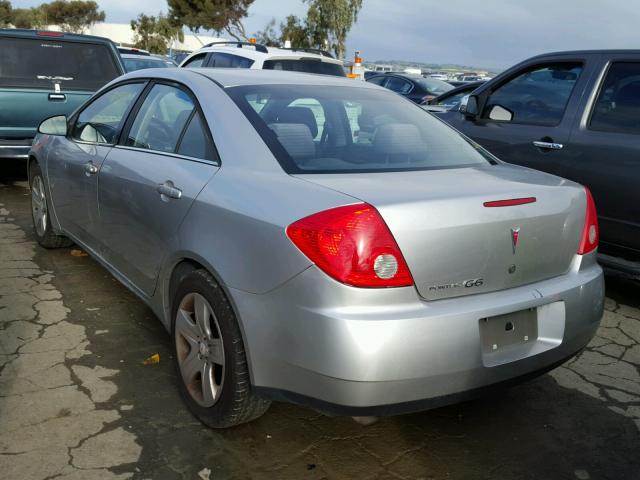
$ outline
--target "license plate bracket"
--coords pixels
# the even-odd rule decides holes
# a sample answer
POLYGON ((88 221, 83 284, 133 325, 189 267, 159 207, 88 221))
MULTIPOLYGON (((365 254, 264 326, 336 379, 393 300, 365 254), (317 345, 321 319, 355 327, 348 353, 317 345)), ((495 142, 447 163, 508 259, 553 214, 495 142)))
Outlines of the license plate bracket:
POLYGON ((480 321, 480 335, 482 346, 482 350, 485 355, 498 352, 512 347, 536 342, 538 335, 538 315, 537 308, 531 308, 497 316, 482 318, 480 321))

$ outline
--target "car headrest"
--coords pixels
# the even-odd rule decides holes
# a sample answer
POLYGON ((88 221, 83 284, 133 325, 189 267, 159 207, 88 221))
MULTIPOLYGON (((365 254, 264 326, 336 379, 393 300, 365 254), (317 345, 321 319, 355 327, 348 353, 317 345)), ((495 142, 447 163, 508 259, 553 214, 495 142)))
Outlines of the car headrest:
POLYGON ((381 153, 387 155, 411 155, 423 151, 426 145, 422 139, 419 129, 414 124, 392 123, 377 126, 373 140, 373 144, 376 150, 381 153))
POLYGON ((292 158, 296 160, 302 160, 311 158, 315 156, 316 152, 312 134, 309 128, 306 124, 296 123, 275 123, 268 126, 276 135, 278 140, 292 158))
POLYGON ((318 135, 318 125, 315 116, 310 108, 294 106, 285 108, 278 116, 277 123, 302 124, 306 125, 309 129, 313 139, 318 135))

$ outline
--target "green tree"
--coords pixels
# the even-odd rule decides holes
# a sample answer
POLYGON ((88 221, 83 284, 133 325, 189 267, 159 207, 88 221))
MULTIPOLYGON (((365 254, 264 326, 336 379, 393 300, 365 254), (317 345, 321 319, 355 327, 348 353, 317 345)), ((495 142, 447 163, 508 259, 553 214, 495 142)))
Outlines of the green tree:
POLYGON ((197 33, 201 29, 219 32, 223 31, 238 40, 248 38, 241 20, 246 17, 248 9, 254 0, 168 0, 169 16, 174 24, 185 25, 197 33))
POLYGON ((293 47, 302 48, 310 48, 313 46, 310 40, 308 31, 306 26, 301 19, 294 15, 290 15, 286 17, 285 21, 280 24, 281 35, 280 36, 280 40, 282 44, 289 39, 293 47))
POLYGON ((267 46, 280 46, 280 33, 276 29, 276 19, 272 18, 267 24, 264 29, 257 32, 253 34, 253 37, 256 38, 256 42, 267 46))
POLYGON ((362 6, 363 0, 304 0, 309 6, 306 21, 306 30, 313 46, 317 48, 326 48, 325 41, 329 48, 334 51, 338 58, 344 58, 347 35, 352 26, 357 20, 357 16, 362 6))
POLYGON ((139 14, 136 20, 131 20, 131 26, 135 33, 135 46, 149 51, 153 53, 166 54, 168 50, 168 45, 175 39, 182 41, 184 40, 184 35, 181 27, 167 17, 161 14, 156 17, 143 14, 139 14))
POLYGON ((15 28, 37 29, 44 28, 47 24, 44 13, 40 7, 34 7, 30 8, 21 8, 13 9, 11 23, 15 28))
POLYGON ((5 27, 12 23, 12 6, 9 0, 0 0, 0 27, 5 27))
POLYGON ((39 7, 42 11, 46 19, 47 24, 58 25, 63 31, 79 33, 86 28, 97 22, 105 21, 105 12, 98 10, 98 4, 94 1, 73 0, 69 1, 65 0, 55 0, 52 2, 43 4, 39 7))

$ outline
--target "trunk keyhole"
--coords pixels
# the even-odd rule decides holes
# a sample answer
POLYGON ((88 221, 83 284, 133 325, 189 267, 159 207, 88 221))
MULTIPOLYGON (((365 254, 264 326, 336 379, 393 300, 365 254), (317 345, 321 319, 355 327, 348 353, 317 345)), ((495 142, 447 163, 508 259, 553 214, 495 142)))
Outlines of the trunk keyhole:
POLYGON ((512 322, 507 322, 505 325, 505 331, 512 331, 514 330, 514 326, 512 322))

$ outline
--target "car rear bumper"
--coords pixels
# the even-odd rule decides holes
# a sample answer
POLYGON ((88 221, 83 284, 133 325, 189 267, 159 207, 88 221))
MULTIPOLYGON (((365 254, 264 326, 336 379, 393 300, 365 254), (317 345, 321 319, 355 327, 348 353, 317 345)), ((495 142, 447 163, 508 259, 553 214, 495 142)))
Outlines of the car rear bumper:
POLYGON ((594 335, 602 315, 604 296, 603 272, 592 254, 584 257, 576 256, 570 271, 565 275, 530 285, 494 292, 428 302, 421 299, 413 288, 381 289, 360 289, 345 286, 330 279, 313 266, 269 294, 255 295, 235 290, 230 292, 240 317, 248 353, 254 387, 265 395, 311 406, 328 412, 355 415, 377 415, 420 410, 458 401, 489 387, 521 380, 553 368, 582 349, 594 335), (526 342, 494 349, 481 325, 482 319, 528 310, 535 312, 536 336, 526 342))

